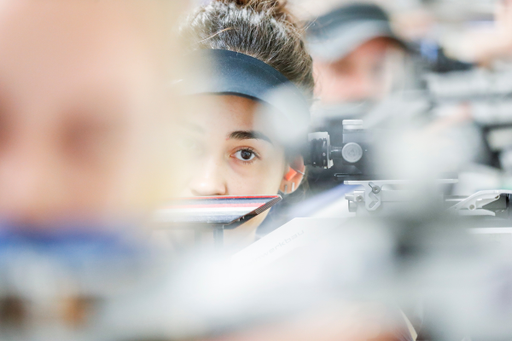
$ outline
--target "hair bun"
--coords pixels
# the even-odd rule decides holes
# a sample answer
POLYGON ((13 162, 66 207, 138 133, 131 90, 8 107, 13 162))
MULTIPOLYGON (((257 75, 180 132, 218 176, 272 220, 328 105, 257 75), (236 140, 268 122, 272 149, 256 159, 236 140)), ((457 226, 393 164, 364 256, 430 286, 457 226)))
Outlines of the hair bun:
POLYGON ((287 9, 287 0, 214 0, 217 2, 228 4, 233 4, 240 7, 244 8, 249 8, 256 12, 266 13, 278 20, 285 20, 293 22, 293 17, 287 9))
POLYGON ((228 50, 245 54, 264 62, 278 71, 301 89, 310 101, 312 101, 314 86, 312 59, 305 46, 303 39, 303 30, 286 7, 286 0, 213 0, 198 8, 188 17, 186 25, 182 27, 181 33, 184 39, 193 50, 202 49, 209 49, 228 50))

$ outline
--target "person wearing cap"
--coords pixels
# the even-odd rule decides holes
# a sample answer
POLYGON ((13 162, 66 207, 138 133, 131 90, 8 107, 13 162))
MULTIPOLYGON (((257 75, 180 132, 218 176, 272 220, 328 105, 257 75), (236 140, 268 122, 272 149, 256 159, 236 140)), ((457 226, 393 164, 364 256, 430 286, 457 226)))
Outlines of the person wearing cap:
MULTIPOLYGON (((298 141, 305 141, 314 85, 312 59, 303 43, 301 31, 281 1, 254 1, 216 0, 198 8, 191 14, 182 29, 183 36, 190 46, 190 54, 207 66, 203 81, 192 85, 192 95, 203 104, 203 109, 182 117, 182 146, 189 157, 183 163, 188 170, 183 197, 241 195, 269 195, 293 193, 300 185, 305 171, 304 161, 296 148, 298 141)), ((262 214, 234 230, 226 231, 224 235, 225 245, 234 244, 241 245, 254 242, 257 227, 266 216, 262 214)))
POLYGON ((310 25, 308 31, 308 45, 314 60, 315 75, 317 83, 316 94, 322 104, 336 104, 345 102, 374 101, 381 99, 389 92, 392 82, 390 78, 392 72, 393 59, 400 60, 407 49, 406 45, 401 39, 397 37, 391 26, 389 17, 379 6, 371 4, 352 3, 338 8, 314 20, 310 25))

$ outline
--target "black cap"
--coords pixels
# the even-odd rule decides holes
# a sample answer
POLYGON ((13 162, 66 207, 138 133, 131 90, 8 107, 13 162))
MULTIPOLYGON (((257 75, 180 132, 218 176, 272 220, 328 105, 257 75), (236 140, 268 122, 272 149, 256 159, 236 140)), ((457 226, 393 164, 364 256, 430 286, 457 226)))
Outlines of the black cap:
POLYGON ((364 43, 375 38, 384 37, 394 40, 400 45, 407 49, 406 44, 399 38, 395 34, 390 24, 390 20, 387 14, 381 7, 371 4, 349 4, 332 11, 318 18, 310 23, 307 34, 310 51, 313 56, 322 60, 331 61, 339 60, 359 46, 364 43))

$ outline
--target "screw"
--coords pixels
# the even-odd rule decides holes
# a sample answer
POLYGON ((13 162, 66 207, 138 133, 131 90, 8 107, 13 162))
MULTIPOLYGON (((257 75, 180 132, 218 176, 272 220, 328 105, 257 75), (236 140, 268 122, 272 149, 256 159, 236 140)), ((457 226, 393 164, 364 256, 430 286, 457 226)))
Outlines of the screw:
POLYGON ((381 189, 381 187, 377 186, 376 186, 372 183, 370 183, 368 184, 370 188, 371 188, 373 193, 376 194, 380 193, 381 189))

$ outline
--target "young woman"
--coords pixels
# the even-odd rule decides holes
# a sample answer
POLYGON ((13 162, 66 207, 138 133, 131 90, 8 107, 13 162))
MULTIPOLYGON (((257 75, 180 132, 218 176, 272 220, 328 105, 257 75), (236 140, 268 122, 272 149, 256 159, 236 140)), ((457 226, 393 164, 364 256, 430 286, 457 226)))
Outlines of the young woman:
MULTIPOLYGON (((305 168, 302 156, 287 146, 297 144, 286 138, 301 133, 298 127, 306 122, 314 86, 311 58, 305 47, 301 29, 287 10, 285 2, 274 0, 215 0, 195 10, 181 30, 194 55, 207 62, 211 69, 204 82, 194 87, 193 92, 205 105, 202 110, 183 118, 182 129, 184 135, 182 144, 190 158, 185 163, 190 167, 185 196, 253 195, 290 194, 298 188, 303 178, 305 168)), ((265 217, 260 216, 225 235, 229 243, 230 235, 237 240, 254 241, 256 228, 265 217)), ((302 130, 302 141, 307 138, 302 130)))

